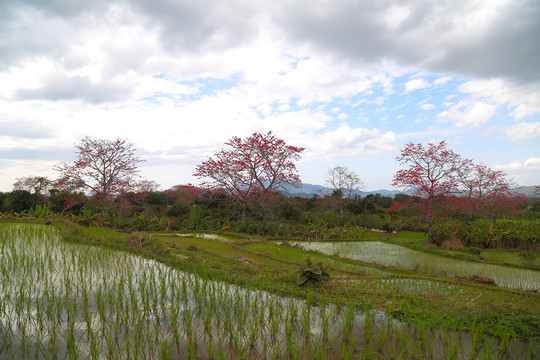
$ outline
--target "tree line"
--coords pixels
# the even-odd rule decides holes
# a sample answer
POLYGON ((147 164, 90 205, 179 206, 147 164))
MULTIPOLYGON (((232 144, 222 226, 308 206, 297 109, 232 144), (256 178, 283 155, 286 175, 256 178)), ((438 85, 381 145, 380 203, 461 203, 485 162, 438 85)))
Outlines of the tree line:
POLYGON ((355 195, 364 185, 359 175, 343 166, 336 166, 328 170, 326 180, 333 193, 316 195, 308 199, 286 197, 281 193, 289 186, 299 186, 301 182, 295 163, 300 159, 304 148, 290 145, 269 132, 265 134, 256 133, 245 138, 233 137, 219 150, 196 167, 193 175, 202 181, 200 185, 180 185, 164 191, 158 191, 158 183, 140 178, 138 165, 144 161, 137 156, 134 145, 124 139, 109 140, 85 138, 75 145, 76 160, 70 164, 63 162, 53 167, 60 175, 54 180, 39 176, 19 177, 14 184, 12 192, 0 194, 0 212, 18 214, 41 205, 51 212, 78 217, 91 224, 88 218, 101 219, 93 222, 113 226, 143 228, 157 222, 166 228, 205 230, 235 229, 239 231, 275 235, 293 235, 298 227, 331 229, 344 226, 382 229, 386 231, 413 230, 427 232, 427 244, 440 244, 444 237, 453 236, 441 231, 458 222, 464 226, 471 226, 479 217, 494 222, 499 218, 511 215, 535 217, 539 206, 536 202, 530 206, 509 191, 515 185, 503 172, 462 157, 450 149, 445 141, 425 145, 410 143, 405 145, 396 160, 404 167, 394 175, 393 186, 412 192, 412 196, 399 194, 392 198, 377 194, 361 198, 355 195))

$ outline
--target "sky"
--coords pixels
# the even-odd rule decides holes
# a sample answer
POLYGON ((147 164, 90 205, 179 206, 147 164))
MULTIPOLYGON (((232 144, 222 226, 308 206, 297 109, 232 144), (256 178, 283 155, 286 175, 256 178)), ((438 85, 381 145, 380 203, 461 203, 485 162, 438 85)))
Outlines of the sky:
POLYGON ((365 184, 365 190, 391 189, 392 177, 401 168, 396 158, 404 144, 447 141, 450 149, 464 157, 505 172, 521 186, 540 185, 540 2, 536 0, 330 0, 92 0, 0 0, 0 191, 11 191, 16 177, 37 176, 58 177, 53 165, 76 160, 74 145, 86 136, 96 139, 129 139, 144 162, 140 167, 142 177, 157 182, 163 190, 179 184, 199 183, 192 175, 196 166, 221 149, 230 137, 269 131, 289 144, 306 148, 296 166, 303 183, 325 185, 328 169, 341 164, 357 174, 365 184))

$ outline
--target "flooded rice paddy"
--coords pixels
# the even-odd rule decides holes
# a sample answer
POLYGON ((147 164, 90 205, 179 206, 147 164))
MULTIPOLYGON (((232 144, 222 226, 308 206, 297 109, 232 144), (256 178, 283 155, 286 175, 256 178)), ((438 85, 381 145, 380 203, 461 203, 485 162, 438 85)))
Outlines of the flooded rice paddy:
POLYGON ((187 233, 185 234, 175 234, 175 236, 179 237, 194 238, 207 239, 220 241, 224 242, 231 241, 225 237, 213 234, 193 233, 194 234, 187 233))
POLYGON ((239 287, 184 273, 162 264, 118 251, 63 242, 53 227, 19 224, 0 224, 0 358, 15 359, 187 359, 279 359, 292 358, 325 359, 359 358, 448 359, 488 358, 529 359, 538 357, 537 342, 523 343, 513 340, 511 336, 499 338, 486 338, 481 331, 465 332, 448 332, 431 328, 422 323, 410 324, 389 319, 385 314, 360 305, 360 301, 347 306, 311 306, 308 302, 275 296, 261 291, 249 291, 239 287))
POLYGON ((306 250, 313 250, 328 255, 334 255, 370 263, 375 263, 386 266, 394 266, 414 270, 420 273, 435 274, 439 275, 478 276, 493 279, 498 286, 523 290, 540 291, 540 272, 531 270, 499 265, 466 261, 412 250, 401 246, 379 242, 289 242, 294 246, 298 246, 306 250))

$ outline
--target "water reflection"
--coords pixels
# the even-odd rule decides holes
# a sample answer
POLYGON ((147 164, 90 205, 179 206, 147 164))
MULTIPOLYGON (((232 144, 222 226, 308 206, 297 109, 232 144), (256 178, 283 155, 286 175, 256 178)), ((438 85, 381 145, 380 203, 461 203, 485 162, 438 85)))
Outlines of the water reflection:
POLYGON ((473 262, 455 259, 422 252, 409 249, 401 246, 379 242, 289 242, 294 246, 298 246, 306 250, 314 250, 329 255, 335 255, 365 262, 416 270, 420 273, 443 275, 471 276, 475 275, 493 279, 498 286, 525 290, 540 291, 540 272, 531 270, 499 265, 473 262))

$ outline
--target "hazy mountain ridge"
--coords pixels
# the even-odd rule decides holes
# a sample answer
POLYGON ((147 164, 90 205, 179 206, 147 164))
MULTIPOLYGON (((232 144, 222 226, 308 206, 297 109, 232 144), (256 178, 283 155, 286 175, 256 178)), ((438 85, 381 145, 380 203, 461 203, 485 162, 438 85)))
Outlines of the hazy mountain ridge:
POLYGON ((537 186, 519 186, 519 187, 511 189, 511 193, 515 194, 519 194, 523 195, 527 198, 540 198, 540 194, 536 193, 536 190, 537 186))
MULTIPOLYGON (((320 197, 331 194, 333 190, 330 188, 320 185, 316 185, 312 184, 302 183, 300 187, 296 188, 292 186, 287 186, 285 191, 282 191, 283 194, 287 196, 309 198, 317 195, 320 197)), ((392 190, 380 189, 382 190, 368 191, 355 191, 354 194, 355 195, 362 197, 372 194, 379 194, 383 196, 387 196, 392 197, 399 193, 412 194, 412 189, 406 191, 392 190)))
MULTIPOLYGON (((320 185, 303 183, 297 188, 288 185, 282 193, 287 196, 294 197, 310 198, 317 194, 320 197, 331 194, 333 189, 320 185)), ((379 194, 383 196, 393 197, 397 194, 401 193, 411 195, 414 193, 414 189, 409 189, 405 191, 381 189, 380 190, 370 191, 357 191, 353 194, 363 197, 372 194, 379 194)), ((511 190, 511 193, 523 195, 527 198, 540 198, 540 194, 535 194, 536 186, 520 186, 511 190)))

